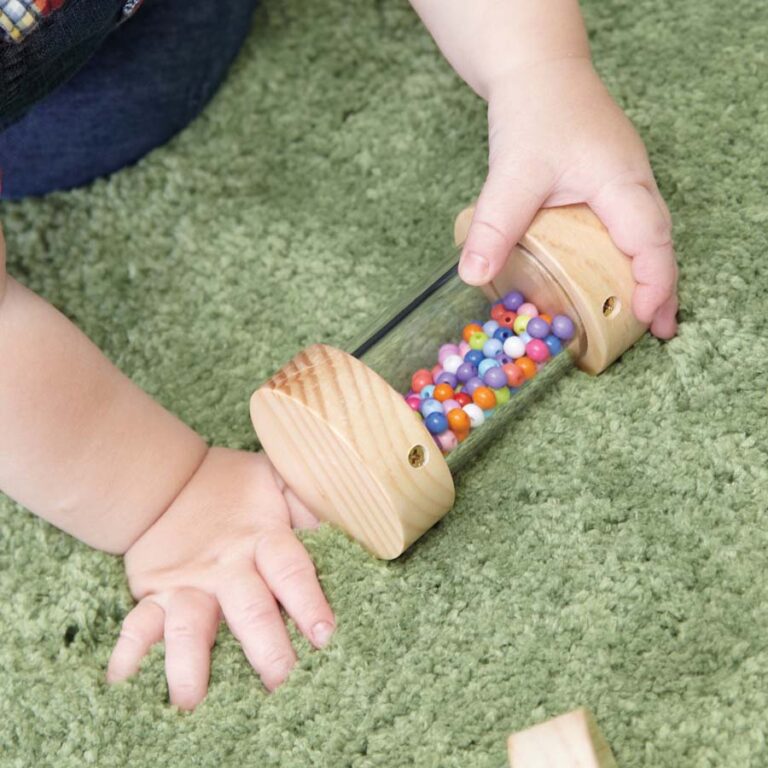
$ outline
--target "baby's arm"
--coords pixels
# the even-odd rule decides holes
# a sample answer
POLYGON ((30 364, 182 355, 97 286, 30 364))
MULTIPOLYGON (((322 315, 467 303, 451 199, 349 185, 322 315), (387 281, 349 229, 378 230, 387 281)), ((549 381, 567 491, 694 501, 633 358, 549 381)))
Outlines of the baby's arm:
POLYGON ((130 587, 139 603, 126 619, 110 663, 108 678, 116 682, 133 673, 153 643, 166 639, 166 666, 171 702, 191 709, 206 695, 210 649, 222 614, 242 645, 248 659, 270 689, 282 683, 296 659, 276 601, 293 617, 301 631, 318 647, 326 644, 335 621, 317 580, 310 557, 292 533, 291 524, 311 524, 313 518, 287 490, 263 455, 208 447, 201 438, 131 383, 60 313, 5 274, 5 248, 0 229, 0 488, 38 515, 89 544, 112 553, 124 554, 130 587))
POLYGON ((622 111, 615 104, 592 67, 588 42, 577 0, 472 0, 411 0, 414 6, 452 66, 489 105, 489 172, 478 200, 459 268, 467 283, 485 283, 498 273, 512 245, 521 238, 539 207, 585 202, 599 215, 617 246, 633 258, 633 273, 637 283, 632 311, 660 338, 675 334, 677 268, 671 240, 671 218, 655 183, 643 143, 622 111))

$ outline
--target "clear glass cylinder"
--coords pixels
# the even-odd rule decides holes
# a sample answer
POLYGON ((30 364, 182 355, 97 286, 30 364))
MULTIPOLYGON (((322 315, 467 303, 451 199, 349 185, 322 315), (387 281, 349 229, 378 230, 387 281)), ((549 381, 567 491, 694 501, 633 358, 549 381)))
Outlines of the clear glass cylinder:
POLYGON ((564 315, 573 320, 574 332, 570 339, 562 342, 562 351, 537 366, 536 374, 517 387, 509 387, 509 400, 493 409, 491 417, 478 427, 470 430, 467 436, 444 456, 453 474, 461 470, 526 408, 573 366, 586 347, 586 341, 581 321, 571 301, 552 275, 523 246, 515 246, 503 273, 491 284, 481 288, 469 286, 458 277, 458 254, 454 254, 448 263, 427 286, 402 299, 378 320, 349 349, 350 353, 376 372, 405 397, 411 388, 411 376, 419 369, 431 369, 438 363, 438 349, 445 344, 460 344, 464 327, 471 322, 482 324, 491 319, 491 308, 509 291, 518 291, 541 312, 551 316, 564 315))

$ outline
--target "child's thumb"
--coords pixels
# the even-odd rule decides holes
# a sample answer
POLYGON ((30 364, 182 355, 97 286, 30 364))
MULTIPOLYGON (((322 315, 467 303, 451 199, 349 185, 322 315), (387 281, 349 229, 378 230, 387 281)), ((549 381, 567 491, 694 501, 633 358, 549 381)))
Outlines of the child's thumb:
POLYGON ((535 215, 549 194, 548 180, 527 177, 508 168, 492 167, 478 199, 470 227, 462 251, 459 267, 460 277, 470 285, 482 285, 492 280, 502 268, 512 248, 524 234, 535 215))

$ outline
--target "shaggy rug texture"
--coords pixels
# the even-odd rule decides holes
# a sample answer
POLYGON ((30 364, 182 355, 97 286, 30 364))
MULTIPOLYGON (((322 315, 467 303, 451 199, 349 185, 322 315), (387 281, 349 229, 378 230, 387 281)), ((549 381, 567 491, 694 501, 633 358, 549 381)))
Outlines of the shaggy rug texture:
MULTIPOLYGON (((452 512, 397 562, 378 562, 329 526, 305 537, 338 618, 338 632, 328 649, 316 653, 297 640, 301 663, 274 695, 266 695, 229 632, 222 628, 214 651, 210 695, 195 713, 182 714, 168 706, 159 646, 134 681, 107 687, 103 673, 122 618, 132 605, 117 558, 93 551, 0 498, 0 766, 419 766, 501 767, 508 733, 585 703, 593 709, 622 766, 765 766, 768 698, 768 452, 768 182, 768 104, 765 12, 758 2, 586 0, 585 12, 597 67, 646 140, 659 182, 673 212, 681 272, 681 333, 668 344, 646 337, 599 379, 575 372, 563 378, 457 479, 458 500, 452 512)), ((407 4, 362 0, 267 0, 223 89, 192 127, 134 167, 78 191, 1 207, 12 274, 65 311, 133 379, 216 445, 257 448, 248 413, 249 394, 262 379, 309 341, 347 343, 399 294, 418 285, 450 252, 453 216, 477 194, 486 170, 485 106, 454 75, 407 4)))

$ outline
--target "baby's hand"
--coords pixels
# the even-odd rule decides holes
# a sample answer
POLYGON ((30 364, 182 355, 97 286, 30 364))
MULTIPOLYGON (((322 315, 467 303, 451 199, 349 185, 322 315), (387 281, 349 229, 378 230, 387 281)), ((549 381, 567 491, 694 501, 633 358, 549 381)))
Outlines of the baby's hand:
POLYGON ((632 308, 639 321, 650 324, 652 333, 661 338, 670 338, 676 333, 677 291, 677 269, 671 238, 671 218, 655 182, 644 145, 628 119, 612 99, 587 58, 566 58, 524 67, 489 84, 489 173, 477 203, 460 262, 460 276, 471 285, 488 282, 499 272, 512 246, 522 237, 539 207, 586 202, 604 223, 617 247, 633 258, 633 274, 637 283, 632 308))
POLYGON ((283 606, 305 636, 318 648, 326 644, 334 630, 334 616, 321 590, 311 559, 293 533, 290 525, 308 527, 317 522, 285 487, 264 455, 213 448, 188 484, 164 514, 126 553, 125 563, 130 585, 138 604, 127 616, 109 663, 108 681, 120 681, 135 673, 151 646, 165 638, 165 665, 171 703, 192 710, 205 696, 209 680, 210 653, 222 615, 269 691, 283 682, 297 660, 277 603, 283 606))

